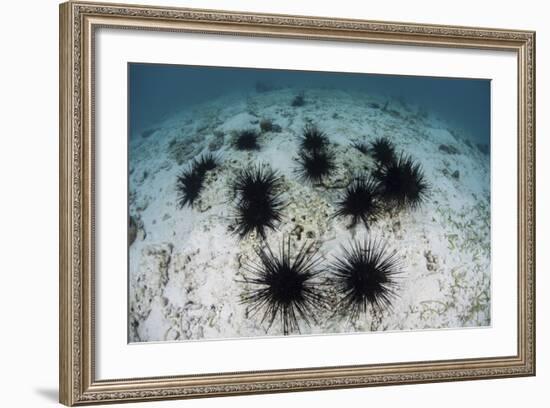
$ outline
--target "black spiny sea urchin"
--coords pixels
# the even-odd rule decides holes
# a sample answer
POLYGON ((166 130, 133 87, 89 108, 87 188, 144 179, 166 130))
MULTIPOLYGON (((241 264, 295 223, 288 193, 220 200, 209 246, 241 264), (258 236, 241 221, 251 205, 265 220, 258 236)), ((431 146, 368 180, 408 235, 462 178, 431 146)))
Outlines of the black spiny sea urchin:
POLYGON ((305 96, 304 92, 300 92, 299 94, 294 97, 291 103, 291 106, 294 107, 300 107, 305 105, 305 96))
POLYGON ((399 209, 410 208, 415 209, 424 202, 428 195, 429 185, 426 180, 420 164, 415 162, 410 156, 404 156, 402 153, 399 158, 381 169, 376 174, 381 186, 381 196, 389 205, 399 209))
POLYGON ((303 130, 303 135, 300 141, 300 148, 308 152, 320 151, 326 149, 329 144, 328 136, 315 125, 311 124, 306 124, 303 130))
POLYGON ((196 199, 198 198, 204 183, 204 177, 207 171, 213 170, 219 166, 219 159, 210 153, 206 153, 199 158, 192 161, 190 166, 179 175, 176 184, 176 189, 178 194, 177 201, 178 206, 180 209, 188 205, 192 207, 196 199))
POLYGON ((369 150, 368 145, 364 142, 357 141, 353 142, 352 145, 350 145, 360 152, 364 154, 367 154, 369 150))
POLYGON ((214 170, 219 164, 219 160, 217 156, 212 155, 212 153, 205 153, 197 159, 195 161, 193 164, 194 169, 198 172, 204 174, 208 171, 214 170))
POLYGON ((203 181, 204 175, 194 171, 193 167, 191 166, 180 174, 177 178, 176 188, 177 190, 177 204, 180 209, 187 205, 192 206, 198 197, 203 186, 203 181))
POLYGON ((277 223, 281 221, 283 204, 281 197, 282 177, 275 171, 270 168, 265 168, 261 166, 257 166, 244 169, 240 171, 232 185, 233 192, 237 199, 236 212, 235 220, 237 225, 236 231, 242 238, 254 231, 260 236, 265 239, 266 233, 266 229, 275 229, 277 223))
POLYGON ((255 130, 251 129, 246 129, 248 130, 243 130, 237 133, 233 141, 233 146, 238 150, 259 150, 260 148, 258 141, 259 135, 255 130))
POLYGON ((253 315, 259 312, 263 313, 262 322, 268 320, 268 331, 276 318, 280 319, 284 335, 296 331, 300 332, 299 317, 308 327, 312 322, 316 322, 315 315, 319 310, 326 307, 319 275, 324 271, 319 267, 322 259, 314 248, 314 243, 308 244, 304 243, 295 255, 291 255, 291 241, 283 239, 279 255, 275 254, 267 244, 256 250, 258 261, 245 263, 244 268, 248 274, 243 281, 249 285, 242 296, 242 302, 249 305, 249 313, 253 315))
POLYGON ((177 204, 180 209, 187 205, 192 207, 195 201, 198 197, 203 187, 205 174, 208 171, 214 170, 219 164, 218 158, 209 153, 208 153, 194 160, 187 169, 184 170, 177 178, 176 188, 177 192, 177 204))
POLYGON ((332 275, 330 279, 340 297, 336 307, 338 312, 348 315, 350 321, 354 321, 367 312, 369 306, 375 311, 380 311, 391 308, 392 301, 396 298, 397 283, 396 278, 401 272, 400 262, 395 252, 389 252, 385 243, 372 239, 366 239, 362 242, 358 241, 351 242, 351 249, 342 247, 343 254, 335 259, 331 267, 332 275))
POLYGON ((371 147, 372 155, 380 167, 385 166, 395 161, 396 156, 395 153, 395 148, 392 142, 383 136, 382 138, 378 138, 371 143, 371 147))
POLYGON ((303 149, 299 154, 298 163, 299 161, 300 167, 296 170, 302 180, 314 183, 320 183, 335 169, 334 156, 331 151, 325 150, 308 152, 303 149))
POLYGON ((379 186, 377 181, 371 177, 363 175, 358 177, 349 184, 342 199, 338 204, 338 208, 334 216, 340 216, 351 217, 351 226, 355 226, 361 221, 368 230, 371 223, 377 220, 382 210, 382 206, 379 198, 379 186))

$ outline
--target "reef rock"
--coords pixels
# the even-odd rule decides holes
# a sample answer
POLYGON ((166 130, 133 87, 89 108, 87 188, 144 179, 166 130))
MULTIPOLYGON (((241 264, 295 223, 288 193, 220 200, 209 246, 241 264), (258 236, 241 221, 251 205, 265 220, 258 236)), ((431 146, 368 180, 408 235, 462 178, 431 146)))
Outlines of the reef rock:
POLYGON ((137 323, 147 318, 151 311, 151 306, 154 300, 161 297, 164 287, 168 280, 168 270, 171 260, 173 247, 171 243, 150 245, 142 249, 140 264, 135 278, 131 280, 132 284, 130 303, 130 310, 131 320, 137 323))

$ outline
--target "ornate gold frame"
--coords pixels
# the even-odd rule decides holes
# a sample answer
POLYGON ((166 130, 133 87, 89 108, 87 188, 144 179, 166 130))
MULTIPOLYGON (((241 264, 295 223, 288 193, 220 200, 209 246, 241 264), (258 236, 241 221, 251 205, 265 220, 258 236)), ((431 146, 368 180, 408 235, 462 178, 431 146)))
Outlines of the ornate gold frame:
POLYGON ((535 375, 535 32, 322 18, 142 6, 69 2, 60 5, 60 386, 60 401, 67 405, 244 394, 322 389, 535 375), (517 355, 488 358, 290 370, 151 378, 96 380, 94 374, 94 202, 93 53, 95 28, 106 27, 295 38, 439 46, 513 51, 517 54, 518 80, 518 345, 517 355))

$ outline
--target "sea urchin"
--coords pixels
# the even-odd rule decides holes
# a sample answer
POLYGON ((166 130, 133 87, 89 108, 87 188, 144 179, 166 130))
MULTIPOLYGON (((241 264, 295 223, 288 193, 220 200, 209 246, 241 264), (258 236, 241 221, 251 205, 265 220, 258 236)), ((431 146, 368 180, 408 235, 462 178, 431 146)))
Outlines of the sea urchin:
POLYGON ((259 135, 255 130, 251 129, 246 129, 248 130, 243 130, 237 133, 233 141, 233 146, 238 150, 259 150, 260 148, 258 141, 259 135))
POLYGON ((381 196, 389 205, 399 209, 408 208, 416 208, 424 202, 427 197, 429 186, 426 180, 420 164, 415 162, 410 156, 405 156, 402 154, 399 158, 379 170, 376 174, 381 186, 381 196))
POLYGON ((236 212, 236 231, 242 238, 254 231, 264 239, 266 235, 266 229, 275 229, 277 223, 281 221, 283 204, 281 197, 282 177, 275 171, 270 168, 265 168, 260 166, 246 168, 240 171, 232 185, 233 192, 237 199, 236 212))
POLYGON ((208 171, 214 170, 219 164, 219 159, 215 156, 210 153, 206 153, 197 159, 196 159, 193 164, 194 169, 199 173, 204 174, 208 171))
POLYGON ((242 303, 249 305, 249 313, 253 315, 259 312, 263 312, 262 323, 268 320, 268 331, 276 319, 280 319, 284 335, 296 331, 300 332, 299 317, 308 327, 312 322, 316 322, 315 314, 326 306, 321 288, 322 284, 318 277, 323 271, 319 266, 322 259, 318 255, 318 251, 313 248, 314 243, 303 244, 294 257, 291 253, 291 244, 290 239, 283 241, 278 255, 266 244, 256 250, 256 254, 259 260, 245 263, 244 268, 248 275, 243 278, 248 287, 242 295, 242 303))
POLYGON ((342 247, 343 254, 335 259, 331 267, 332 273, 330 280, 340 296, 336 308, 340 313, 347 314, 351 322, 367 312, 369 307, 378 312, 391 307, 392 302, 396 296, 397 283, 396 278, 401 272, 399 260, 395 252, 389 252, 385 243, 372 239, 366 239, 362 242, 358 241, 351 242, 351 249, 342 247))
POLYGON ((363 154, 367 154, 369 150, 368 145, 364 142, 356 141, 350 145, 363 154))
POLYGON ((378 138, 371 143, 371 147, 372 155, 380 167, 388 165, 395 161, 395 148, 392 142, 383 136, 382 138, 378 138))
POLYGON ((294 107, 300 107, 305 105, 305 96, 303 92, 300 92, 299 94, 294 97, 291 103, 291 106, 294 107))
POLYGON ((178 176, 176 185, 177 195, 177 204, 180 209, 187 205, 192 206, 199 195, 203 187, 206 172, 213 170, 219 165, 219 161, 216 157, 209 153, 208 153, 192 161, 191 165, 178 176))
POLYGON ((355 226, 361 221, 368 230, 370 223, 376 221, 380 214, 382 207, 379 197, 379 186, 376 180, 371 177, 362 175, 358 177, 348 185, 343 198, 338 204, 338 209, 334 215, 351 217, 351 226, 355 226))
POLYGON ((329 146, 329 141, 327 135, 316 126, 312 124, 307 124, 303 130, 303 135, 300 141, 300 148, 305 151, 309 152, 320 151, 325 149, 329 146))
POLYGON ((322 182, 324 178, 328 177, 333 170, 335 169, 334 156, 330 151, 326 150, 308 152, 303 149, 299 154, 298 163, 299 161, 300 167, 297 171, 302 180, 314 183, 318 183, 322 182))

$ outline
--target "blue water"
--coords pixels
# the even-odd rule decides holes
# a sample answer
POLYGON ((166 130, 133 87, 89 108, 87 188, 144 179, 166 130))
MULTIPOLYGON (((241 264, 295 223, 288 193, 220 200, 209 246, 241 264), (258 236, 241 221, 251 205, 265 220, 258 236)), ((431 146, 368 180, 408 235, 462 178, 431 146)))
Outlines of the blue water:
POLYGON ((471 79, 341 73, 260 69, 169 65, 132 63, 129 67, 129 122, 131 135, 135 135, 153 126, 159 121, 178 111, 229 93, 242 92, 243 97, 257 91, 256 86, 261 83, 276 87, 294 87, 305 90, 309 88, 329 88, 362 91, 421 107, 425 111, 432 117, 440 118, 457 130, 477 143, 490 145, 490 79, 471 79))

